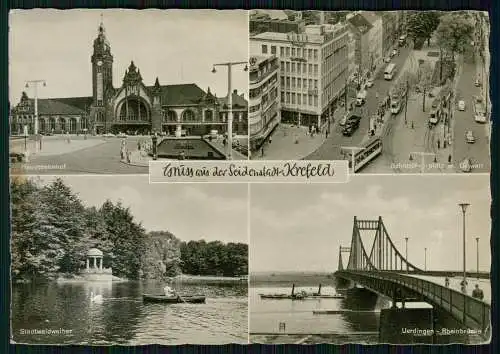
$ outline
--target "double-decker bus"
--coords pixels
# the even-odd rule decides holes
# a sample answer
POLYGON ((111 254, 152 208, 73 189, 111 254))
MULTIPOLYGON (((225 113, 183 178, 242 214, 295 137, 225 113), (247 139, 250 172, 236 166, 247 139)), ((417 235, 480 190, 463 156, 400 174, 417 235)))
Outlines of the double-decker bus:
POLYGON ((393 77, 396 71, 396 65, 393 63, 389 63, 384 72, 384 79, 387 80, 392 80, 393 77))
MULTIPOLYGON (((382 139, 379 137, 372 137, 367 143, 363 145, 363 149, 358 151, 354 153, 354 172, 357 172, 378 156, 382 153, 382 139)), ((352 155, 348 153, 349 164, 349 168, 352 168, 352 155)))

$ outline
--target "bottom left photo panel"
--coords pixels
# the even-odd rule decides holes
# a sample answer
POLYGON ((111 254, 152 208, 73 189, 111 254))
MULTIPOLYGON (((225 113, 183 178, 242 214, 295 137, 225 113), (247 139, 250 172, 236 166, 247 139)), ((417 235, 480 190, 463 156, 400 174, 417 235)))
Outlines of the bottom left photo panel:
POLYGON ((248 186, 243 184, 149 184, 148 176, 11 176, 11 342, 30 344, 139 345, 156 344, 168 345, 248 343, 248 186))

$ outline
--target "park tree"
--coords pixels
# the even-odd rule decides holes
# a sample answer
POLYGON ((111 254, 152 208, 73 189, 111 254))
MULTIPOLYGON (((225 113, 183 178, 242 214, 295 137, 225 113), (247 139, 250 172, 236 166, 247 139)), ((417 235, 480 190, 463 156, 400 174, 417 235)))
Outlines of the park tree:
POLYGON ((438 44, 443 49, 451 53, 454 61, 455 53, 464 53, 466 49, 470 44, 473 39, 474 27, 473 22, 469 19, 458 14, 451 13, 441 17, 440 23, 436 31, 438 44))
POLYGON ((433 85, 432 86, 433 78, 433 73, 434 73, 432 65, 427 61, 421 60, 419 63, 419 67, 417 77, 418 85, 422 93, 423 97, 422 108, 422 112, 426 112, 425 111, 426 94, 432 89, 433 85))
POLYGON ((167 277, 173 277, 181 273, 181 241, 171 233, 167 231, 153 231, 146 234, 145 251, 142 263, 143 274, 143 278, 160 279, 167 277))
POLYGON ((429 47, 430 43, 430 39, 440 23, 440 16, 439 12, 433 11, 415 11, 410 14, 407 23, 407 33, 410 38, 415 42, 419 39, 423 41, 427 40, 429 47))

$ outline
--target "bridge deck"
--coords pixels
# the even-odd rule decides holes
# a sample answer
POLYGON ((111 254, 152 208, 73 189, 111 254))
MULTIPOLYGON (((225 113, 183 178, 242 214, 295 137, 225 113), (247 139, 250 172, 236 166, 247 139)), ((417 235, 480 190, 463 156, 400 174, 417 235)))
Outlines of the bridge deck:
MULTIPOLYGON (((468 285, 467 289, 467 293, 470 297, 474 288, 477 283, 482 291, 483 289, 484 297, 483 301, 491 305, 491 285, 490 280, 484 279, 467 278, 468 285)), ((445 277, 444 277, 417 275, 410 274, 410 276, 428 281, 444 286, 445 284, 445 277)), ((460 284, 463 278, 461 277, 451 277, 450 280, 450 288, 459 292, 461 292, 461 288, 460 284)), ((408 275, 405 273, 399 273, 402 275, 408 275)))

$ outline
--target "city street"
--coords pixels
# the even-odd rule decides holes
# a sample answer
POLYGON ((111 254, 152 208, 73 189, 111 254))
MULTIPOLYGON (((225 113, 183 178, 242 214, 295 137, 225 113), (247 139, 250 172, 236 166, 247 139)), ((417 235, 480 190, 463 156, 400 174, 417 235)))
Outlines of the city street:
POLYGON ((390 81, 384 80, 383 75, 384 70, 388 63, 383 63, 382 68, 374 79, 374 84, 371 88, 367 88, 368 93, 365 104, 361 107, 361 111, 366 113, 363 117, 358 128, 351 137, 346 137, 342 135, 342 127, 338 125, 325 142, 313 153, 306 157, 307 160, 336 160, 343 159, 341 152, 341 147, 354 147, 359 146, 368 134, 369 124, 369 117, 377 112, 380 98, 387 94, 403 70, 401 70, 410 52, 408 47, 400 48, 400 54, 394 57, 391 62, 396 64, 398 70, 395 77, 390 81), (378 91, 379 99, 375 96, 378 91))
POLYGON ((481 173, 486 173, 490 171, 489 140, 486 135, 487 124, 474 122, 474 115, 473 96, 482 94, 481 87, 475 87, 474 82, 477 76, 476 64, 464 62, 461 76, 458 82, 456 103, 459 100, 465 100, 466 111, 459 111, 455 105, 454 118, 454 137, 455 139, 453 152, 455 164, 459 163, 466 158, 470 158, 474 166, 471 172, 481 173), (466 142, 465 135, 468 130, 472 131, 476 140, 473 144, 466 142))

